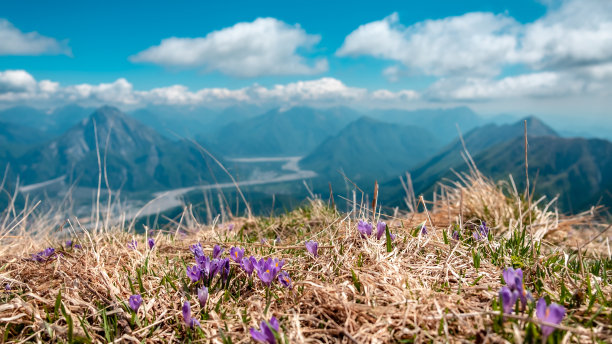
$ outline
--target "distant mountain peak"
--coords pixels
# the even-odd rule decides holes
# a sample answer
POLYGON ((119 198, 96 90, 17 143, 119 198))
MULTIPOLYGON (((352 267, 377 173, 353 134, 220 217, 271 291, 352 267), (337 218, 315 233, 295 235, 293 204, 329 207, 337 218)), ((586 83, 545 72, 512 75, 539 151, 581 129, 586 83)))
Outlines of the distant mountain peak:
POLYGON ((511 126, 516 127, 524 128, 525 121, 527 121, 527 131, 529 136, 559 136, 558 133, 536 116, 530 115, 520 120, 511 126))

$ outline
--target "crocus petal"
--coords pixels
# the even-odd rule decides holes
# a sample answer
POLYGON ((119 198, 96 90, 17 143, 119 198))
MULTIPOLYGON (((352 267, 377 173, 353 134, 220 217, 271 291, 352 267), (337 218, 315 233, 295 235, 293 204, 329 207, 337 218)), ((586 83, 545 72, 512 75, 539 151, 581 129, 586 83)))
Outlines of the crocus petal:
POLYGON ((379 221, 377 224, 377 229, 376 236, 379 241, 384 234, 385 234, 386 224, 385 222, 379 221))
POLYGON ((274 330, 278 332, 280 327, 279 328, 279 323, 277 319, 278 318, 272 317, 269 322, 272 326, 274 330))
POLYGON ((552 303, 549 307, 549 314, 547 319, 549 319, 547 321, 551 323, 560 324, 565 315, 565 308, 562 306, 555 303, 552 303))
POLYGON ((250 329, 250 333, 252 337, 254 340, 266 343, 267 341, 267 337, 261 332, 256 330, 255 328, 251 327, 250 329))
POLYGON ((197 295, 199 303, 201 307, 204 307, 206 303, 209 296, 208 288, 204 286, 204 287, 198 289, 197 295))
POLYGON ((537 303, 536 306, 536 314, 537 318, 542 320, 545 318, 546 314, 547 305, 545 300, 544 298, 540 298, 537 303))

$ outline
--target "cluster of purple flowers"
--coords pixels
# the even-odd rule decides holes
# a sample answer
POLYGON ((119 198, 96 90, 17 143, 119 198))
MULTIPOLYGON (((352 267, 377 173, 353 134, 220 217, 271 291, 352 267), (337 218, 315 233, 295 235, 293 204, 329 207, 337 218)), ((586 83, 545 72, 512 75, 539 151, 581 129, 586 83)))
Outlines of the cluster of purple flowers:
POLYGON ((219 273, 223 281, 226 281, 229 276, 230 266, 229 258, 221 258, 224 249, 215 244, 213 251, 212 259, 205 255, 202 247, 200 243, 190 246, 190 251, 194 254, 196 265, 187 267, 187 275, 193 283, 202 280, 210 282, 219 273))
POLYGON ((502 302, 505 313, 510 314, 514 305, 519 298, 521 302, 521 311, 525 309, 528 300, 533 300, 530 292, 526 290, 523 281, 523 272, 521 268, 516 269, 510 268, 505 268, 502 274, 506 286, 499 292, 501 296, 503 292, 504 297, 502 301, 506 300, 506 303, 502 302))
POLYGON ((490 227, 487 227, 486 222, 483 221, 479 227, 473 232, 473 236, 476 241, 480 241, 488 238, 488 235, 490 231, 490 227))
POLYGON ((250 277, 254 271, 263 283, 268 286, 276 279, 284 286, 290 288, 292 287, 292 282, 287 272, 281 271, 285 261, 271 258, 257 260, 254 256, 244 257, 245 252, 244 248, 234 247, 230 249, 230 258, 224 258, 222 256, 224 249, 217 245, 214 246, 212 257, 210 258, 204 254, 201 244, 198 243, 190 247, 191 251, 194 255, 196 264, 187 268, 187 275, 193 283, 201 280, 210 283, 215 276, 219 273, 224 283, 227 279, 230 272, 230 259, 236 263, 250 277))
POLYGON ((259 331, 252 327, 250 329, 250 333, 253 339, 260 342, 270 344, 276 344, 276 338, 275 333, 278 333, 280 329, 280 325, 278 321, 275 317, 272 317, 269 322, 263 321, 261 322, 259 331))
MULTIPOLYGON (((504 314, 512 314, 516 302, 520 299, 521 307, 521 311, 525 310, 528 301, 534 301, 530 292, 526 290, 523 281, 523 272, 521 268, 515 269, 510 267, 503 270, 502 276, 506 285, 501 288, 499 292, 499 296, 504 314)), ((543 321, 552 323, 559 324, 565 315, 565 309, 561 306, 554 303, 548 306, 542 297, 538 302, 536 308, 536 314, 539 319, 543 321)), ((542 325, 542 332, 545 339, 554 331, 553 327, 542 325)))
POLYGON ((48 260, 55 256, 55 249, 51 247, 48 248, 36 254, 32 254, 32 260, 36 261, 37 262, 43 262, 48 260))
MULTIPOLYGON (((373 225, 366 221, 360 220, 358 223, 358 230, 362 238, 364 238, 372 235, 373 229, 373 225)), ((379 221, 376 226, 376 232, 375 234, 378 241, 384 236, 385 232, 387 226, 385 222, 379 221)), ((393 234, 391 234, 391 239, 394 240, 396 236, 393 234)))
POLYGON ((67 240, 65 244, 66 244, 66 247, 71 247, 75 249, 80 249, 83 247, 79 244, 74 244, 73 240, 69 240, 71 239, 67 240))

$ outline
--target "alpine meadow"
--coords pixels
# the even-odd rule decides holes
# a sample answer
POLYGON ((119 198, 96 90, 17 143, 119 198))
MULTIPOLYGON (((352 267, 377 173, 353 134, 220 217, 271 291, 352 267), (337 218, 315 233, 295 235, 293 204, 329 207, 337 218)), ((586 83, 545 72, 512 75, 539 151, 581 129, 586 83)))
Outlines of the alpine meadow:
POLYGON ((422 1, 181 1, 24 1, 0 3, 0 343, 372 343, 612 343, 612 2, 608 0, 422 1))

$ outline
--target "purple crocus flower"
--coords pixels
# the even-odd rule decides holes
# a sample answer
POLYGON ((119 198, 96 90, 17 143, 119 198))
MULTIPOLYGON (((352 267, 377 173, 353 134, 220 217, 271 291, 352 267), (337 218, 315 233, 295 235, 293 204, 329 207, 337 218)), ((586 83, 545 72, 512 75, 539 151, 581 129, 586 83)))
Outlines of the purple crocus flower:
POLYGON ((55 249, 50 247, 36 254, 32 254, 32 259, 37 262, 42 262, 47 260, 51 258, 55 253, 55 249))
POLYGON ((526 290, 523 283, 523 272, 521 268, 515 269, 510 267, 503 270, 502 274, 504 281, 511 291, 516 292, 521 301, 523 311, 526 307, 528 299, 532 299, 531 293, 526 290))
POLYGON ((258 276, 265 285, 269 286, 276 276, 277 272, 275 268, 274 262, 270 258, 266 261, 262 258, 258 263, 256 267, 258 276))
POLYGON ((212 258, 215 259, 216 259, 220 258, 223 252, 224 252, 224 248, 222 248, 218 245, 215 245, 213 249, 213 254, 212 258))
POLYGON ((518 292, 516 291, 512 291, 509 287, 505 286, 504 285, 499 292, 499 296, 501 304, 502 304, 503 312, 505 314, 511 314, 515 305, 518 296, 518 292))
POLYGON ((272 317, 269 322, 262 321, 260 325, 260 329, 258 332, 254 327, 250 328, 250 333, 253 339, 260 342, 268 344, 276 344, 276 340, 274 332, 279 332, 279 324, 278 320, 274 317, 272 317))
POLYGON ((278 280, 280 284, 287 288, 292 289, 292 281, 289 275, 286 271, 281 271, 278 275, 278 280))
POLYGON ((487 239, 490 229, 486 226, 486 222, 482 222, 482 224, 474 231, 473 236, 476 241, 487 239))
POLYGON ((201 245, 199 242, 195 244, 190 246, 190 251, 195 255, 193 256, 197 259, 205 256, 201 245))
POLYGON ((232 231, 235 227, 236 226, 232 223, 229 223, 227 227, 228 231, 232 231))
POLYGON ((428 232, 425 224, 424 223, 421 229, 421 235, 423 235, 423 236, 428 234, 428 232))
POLYGON ((66 247, 72 247, 73 245, 73 241, 71 240, 67 240, 65 244, 66 244, 66 247))
POLYGON ((266 238, 262 238, 261 237, 260 242, 262 245, 266 243, 267 242, 266 238))
POLYGON ((218 262, 219 269, 222 280, 225 282, 229 276, 230 270, 230 262, 229 258, 223 258, 225 259, 220 259, 218 262))
POLYGON ((257 263, 257 259, 252 256, 248 258, 244 257, 241 262, 241 266, 242 268, 248 276, 252 276, 251 275, 257 263))
MULTIPOLYGON (((536 315, 539 320, 550 323, 556 324, 560 324, 565 315, 565 308, 562 306, 555 303, 551 303, 548 307, 544 298, 540 298, 537 303, 536 308, 536 315)), ((541 325, 543 339, 545 340, 555 329, 554 327, 543 325, 541 325)))
POLYGON ((187 301, 185 301, 182 308, 182 313, 184 321, 187 327, 192 328, 196 326, 200 326, 199 322, 196 318, 192 318, 191 316, 190 303, 187 301))
POLYGON ((187 275, 192 282, 196 282, 200 280, 202 272, 202 271, 199 266, 195 265, 196 266, 187 267, 186 271, 187 275))
POLYGON ((149 238, 147 242, 148 242, 148 245, 149 249, 153 249, 154 245, 155 247, 155 242, 153 238, 149 238))
POLYGON ((140 294, 134 294, 136 295, 131 295, 129 298, 129 305, 131 309, 136 313, 143 302, 143 300, 140 294))
POLYGON ((452 239, 457 240, 458 242, 459 238, 459 233, 458 231, 454 231, 452 234, 452 239))
POLYGON ((6 283, 4 287, 5 291, 10 291, 11 289, 11 285, 8 283, 6 283))
POLYGON ((310 240, 311 241, 307 241, 305 244, 307 250, 312 256, 316 258, 318 255, 318 243, 314 241, 310 240))
POLYGON ((209 295, 208 288, 204 286, 200 288, 199 288, 197 292, 197 296, 199 303, 202 308, 204 307, 208 299, 209 295))
POLYGON ((379 221, 377 224, 377 226, 376 237, 379 241, 381 238, 385 233, 386 226, 387 226, 385 222, 379 221))
POLYGON ((360 220, 358 224, 358 230, 360 233, 362 237, 371 236, 373 227, 372 224, 362 220, 360 220))
POLYGON ((230 255, 232 259, 233 260, 237 263, 241 263, 242 260, 244 256, 245 249, 237 247, 232 247, 230 250, 230 255))
POLYGON ((138 246, 138 242, 136 240, 132 240, 129 244, 128 242, 128 248, 133 249, 131 250, 136 250, 138 246))

